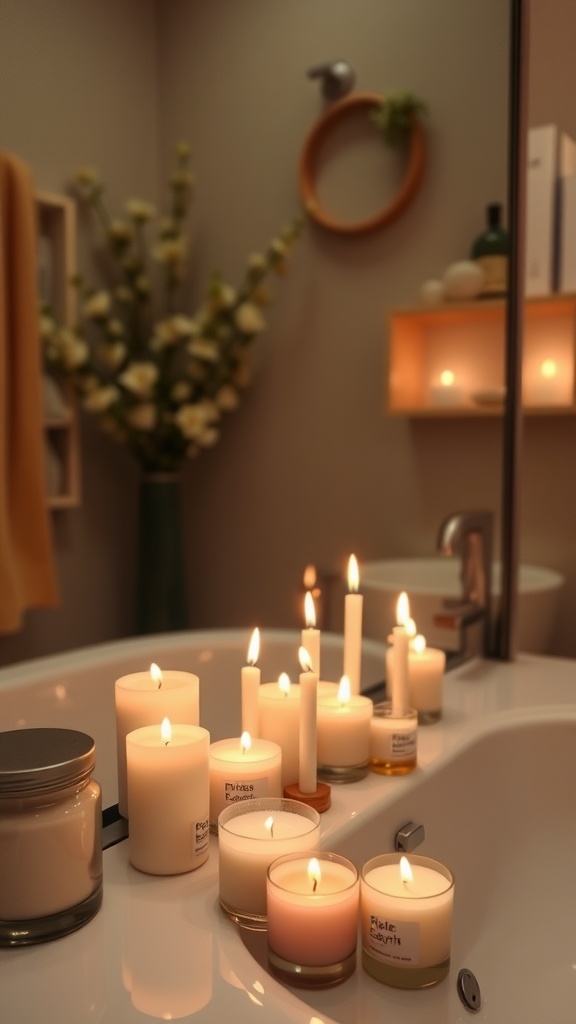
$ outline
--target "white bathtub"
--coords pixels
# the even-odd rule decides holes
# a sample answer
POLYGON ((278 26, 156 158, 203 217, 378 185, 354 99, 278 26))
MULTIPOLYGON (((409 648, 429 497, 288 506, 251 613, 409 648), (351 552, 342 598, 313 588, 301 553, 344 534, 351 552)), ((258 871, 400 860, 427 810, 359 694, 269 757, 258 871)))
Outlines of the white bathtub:
MULTIPOLYGON (((370 1024, 383 1019, 397 1024, 460 1024, 469 1018, 455 987, 459 969, 467 968, 478 978, 482 1008, 473 1016, 490 1024, 573 1024, 576 1003, 576 930, 572 913, 576 894, 576 671, 572 662, 523 656, 514 664, 477 662, 457 668, 446 680, 445 715, 439 724, 419 730, 418 771, 399 780, 372 775, 349 786, 333 787, 333 807, 322 817, 322 847, 342 852, 360 865, 374 854, 391 850, 396 831, 408 820, 422 822, 427 838, 418 851, 445 862, 456 875, 455 919, 450 975, 437 988, 412 993, 381 986, 360 969, 343 986, 322 992, 299 992, 279 985, 267 972, 261 939, 249 936, 246 942, 218 908, 217 840, 211 839, 210 859, 197 872, 173 878, 154 878, 135 871, 128 863, 126 841, 104 852, 105 902, 99 915, 73 935, 36 947, 0 951, 1 1020, 7 1024, 143 1024, 152 1018, 194 1021, 194 1024, 370 1024)), ((106 772, 114 759, 112 679, 149 656, 149 640, 109 645, 77 660, 94 664, 83 677, 66 655, 66 672, 58 671, 55 658, 0 672, 0 721, 4 729, 18 724, 69 724, 99 733, 100 766, 106 772)), ((200 689, 203 714, 220 725, 226 721, 237 735, 234 695, 247 639, 242 633, 156 640, 157 661, 190 667, 201 650, 213 653, 205 664, 226 666, 226 681, 206 673, 200 689), (191 657, 186 666, 180 660, 185 649, 191 657)), ((271 656, 285 657, 298 642, 297 634, 268 635, 271 656)), ((341 653, 334 638, 324 638, 338 669, 341 653)), ((376 648, 373 667, 377 671, 381 652, 376 648)))

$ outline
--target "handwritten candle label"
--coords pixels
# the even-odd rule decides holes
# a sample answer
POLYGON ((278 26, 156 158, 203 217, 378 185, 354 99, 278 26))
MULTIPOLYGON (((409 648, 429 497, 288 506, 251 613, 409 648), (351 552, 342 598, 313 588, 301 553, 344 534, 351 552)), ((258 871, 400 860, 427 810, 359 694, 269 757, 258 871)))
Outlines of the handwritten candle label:
POLYGON ((418 965, 420 961, 420 925, 416 922, 392 921, 375 914, 369 916, 369 932, 367 937, 368 949, 377 959, 383 962, 389 962, 418 965))
POLYGON ((245 800, 255 799, 268 796, 268 778, 264 777, 260 779, 252 779, 248 782, 244 781, 228 781, 224 782, 224 792, 226 805, 245 800))
POLYGON ((391 745, 390 760, 403 760, 409 758, 414 757, 416 753, 416 731, 414 730, 408 733, 404 732, 393 732, 391 736, 391 745))
POLYGON ((207 818, 193 824, 193 853, 194 857, 204 856, 208 850, 209 832, 209 819, 207 818))

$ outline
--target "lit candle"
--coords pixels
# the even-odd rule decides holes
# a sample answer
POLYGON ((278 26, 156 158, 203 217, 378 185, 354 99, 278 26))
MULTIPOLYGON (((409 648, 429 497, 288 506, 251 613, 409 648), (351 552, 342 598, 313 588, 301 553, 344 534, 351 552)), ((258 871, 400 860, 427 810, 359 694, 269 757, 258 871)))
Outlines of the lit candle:
POLYGON ((448 868, 429 858, 412 855, 411 862, 395 853, 374 857, 363 866, 361 881, 361 925, 364 968, 374 977, 400 987, 419 987, 437 982, 448 973, 450 960, 453 895, 453 877, 448 868))
POLYGON ((409 604, 407 594, 403 591, 398 597, 396 612, 397 625, 392 628, 392 642, 393 646, 387 663, 390 673, 388 681, 394 717, 402 717, 408 707, 408 662, 409 636, 407 628, 407 623, 409 619, 409 604))
POLYGON ((248 664, 242 668, 241 677, 241 709, 242 731, 250 733, 252 738, 258 737, 259 733, 258 704, 258 693, 262 675, 256 665, 259 656, 260 644, 260 637, 259 630, 255 628, 252 634, 248 650, 248 664))
POLYGON ((117 679, 115 685, 115 703, 117 746, 118 800, 120 814, 128 818, 126 782, 126 735, 137 728, 158 723, 166 716, 173 722, 192 725, 199 725, 199 676, 187 672, 171 670, 161 671, 157 665, 152 664, 149 671, 128 674, 117 679))
POLYGON ((352 694, 359 694, 361 689, 361 665, 363 596, 358 593, 359 581, 359 573, 358 564, 355 556, 351 554, 348 566, 348 581, 349 593, 345 595, 344 624, 344 674, 349 678, 352 694))
POLYGON ((209 767, 210 781, 210 830, 216 833, 219 814, 227 807, 239 801, 267 797, 281 797, 281 749, 278 744, 262 739, 252 739, 249 733, 244 732, 240 738, 232 738, 214 742, 210 747, 209 767))
POLYGON ((267 935, 269 960, 273 968, 281 973, 306 976, 306 967, 315 968, 311 973, 318 984, 318 968, 342 965, 343 970, 337 974, 330 972, 332 980, 341 980, 355 970, 359 906, 359 872, 349 860, 332 853, 316 852, 312 858, 305 857, 300 853, 282 857, 274 861, 268 869, 267 894, 267 935))
POLYGON ((128 797, 130 809, 129 860, 137 868, 151 874, 165 875, 187 872, 199 867, 208 858, 209 810, 209 732, 198 726, 177 724, 172 726, 166 717, 160 725, 146 726, 129 733, 126 739, 128 797))
POLYGON ((431 723, 440 719, 442 707, 442 695, 446 656, 443 650, 427 647, 425 637, 419 634, 412 638, 409 644, 408 667, 408 700, 410 708, 417 709, 419 723, 431 723))
POLYGON ((302 670, 299 678, 300 694, 299 761, 299 791, 304 794, 311 794, 316 792, 317 786, 317 706, 318 676, 312 669, 312 662, 309 653, 302 645, 299 650, 299 658, 302 670))
POLYGON ((297 782, 299 775, 300 690, 300 686, 292 684, 287 674, 282 672, 277 683, 265 683, 260 686, 258 696, 260 731, 261 738, 277 743, 282 749, 282 787, 297 782))
POLYGON ((307 590, 304 601, 306 628, 301 631, 301 644, 308 653, 311 662, 311 666, 316 674, 318 679, 320 678, 320 662, 321 658, 320 647, 320 639, 321 635, 320 630, 316 628, 316 616, 314 600, 311 592, 307 590))
POLYGON ((418 719, 416 709, 408 708, 401 717, 394 716, 391 702, 384 702, 375 705, 370 725, 370 769, 378 774, 387 775, 400 775, 407 774, 415 769, 417 762, 417 735, 418 719))
POLYGON ((551 405, 562 404, 570 400, 569 390, 559 371, 558 364, 554 358, 545 358, 540 365, 538 375, 533 387, 531 398, 534 404, 551 405))
POLYGON ((220 902, 226 911, 239 919, 251 919, 261 923, 266 921, 266 877, 268 868, 275 859, 286 854, 318 849, 320 837, 320 816, 314 809, 299 801, 279 799, 268 799, 238 804, 222 812, 219 818, 219 886, 220 902))
POLYGON ((369 698, 359 695, 351 695, 348 677, 343 676, 340 682, 337 695, 320 693, 318 700, 317 719, 317 759, 320 773, 330 775, 333 768, 335 775, 351 776, 368 764, 369 752, 370 726, 373 710, 373 703, 369 698))
POLYGON ((451 406, 459 404, 462 399, 462 392, 460 387, 456 383, 455 373, 450 369, 445 369, 439 375, 437 383, 433 383, 430 390, 431 401, 436 405, 441 406, 451 406))

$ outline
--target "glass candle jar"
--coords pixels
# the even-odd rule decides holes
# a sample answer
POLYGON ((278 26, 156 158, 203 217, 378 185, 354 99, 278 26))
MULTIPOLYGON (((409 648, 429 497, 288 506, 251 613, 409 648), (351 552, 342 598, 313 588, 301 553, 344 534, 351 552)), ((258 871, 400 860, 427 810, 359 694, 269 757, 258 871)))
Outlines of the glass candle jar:
POLYGON ((26 945, 62 936, 80 927, 98 911, 102 901, 102 822, 100 785, 90 777, 96 760, 94 740, 82 732, 53 728, 36 728, 0 732, 0 946, 26 945))

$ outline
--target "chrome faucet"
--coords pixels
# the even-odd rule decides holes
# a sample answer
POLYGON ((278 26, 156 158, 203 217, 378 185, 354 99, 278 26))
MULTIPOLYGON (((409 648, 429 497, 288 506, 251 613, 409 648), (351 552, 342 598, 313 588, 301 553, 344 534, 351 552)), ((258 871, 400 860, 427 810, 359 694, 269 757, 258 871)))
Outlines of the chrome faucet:
POLYGON ((463 661, 476 656, 492 657, 493 653, 491 602, 492 590, 491 582, 494 515, 492 511, 468 511, 449 515, 440 526, 437 542, 437 550, 444 555, 461 557, 462 594, 459 599, 445 599, 442 611, 434 617, 436 625, 460 630, 460 645, 457 661, 463 661))

